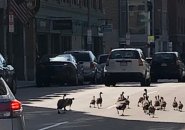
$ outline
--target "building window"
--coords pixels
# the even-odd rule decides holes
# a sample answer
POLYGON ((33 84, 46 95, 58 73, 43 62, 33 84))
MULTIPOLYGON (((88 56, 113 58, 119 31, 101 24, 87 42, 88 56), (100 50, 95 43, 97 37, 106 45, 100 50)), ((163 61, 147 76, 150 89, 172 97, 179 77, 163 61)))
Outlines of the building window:
POLYGON ((87 0, 82 0, 82 5, 85 7, 87 7, 87 0))
POLYGON ((99 9, 102 10, 103 9, 103 5, 102 7, 103 3, 103 0, 99 0, 99 9))
POLYGON ((177 24, 177 33, 180 33, 180 17, 178 15, 177 24))
POLYGON ((95 10, 97 7, 97 1, 96 0, 92 0, 92 5, 95 10))

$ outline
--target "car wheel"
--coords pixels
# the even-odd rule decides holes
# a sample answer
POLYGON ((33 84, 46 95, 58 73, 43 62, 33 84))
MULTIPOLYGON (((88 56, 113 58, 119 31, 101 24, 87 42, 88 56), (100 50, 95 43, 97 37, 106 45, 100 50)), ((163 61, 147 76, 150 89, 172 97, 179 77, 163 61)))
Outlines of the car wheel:
POLYGON ((110 78, 106 77, 105 76, 104 81, 105 86, 109 86, 108 87, 111 85, 110 80, 110 78))
POLYGON ((157 81, 158 79, 154 77, 152 77, 151 80, 151 82, 156 83, 157 83, 157 81))
POLYGON ((115 82, 111 84, 113 85, 112 86, 116 87, 114 86, 116 86, 116 82, 115 82))
POLYGON ((146 79, 146 86, 150 86, 151 82, 151 78, 147 78, 149 79, 146 79))
POLYGON ((44 84, 42 80, 40 79, 36 79, 36 83, 37 87, 42 87, 44 84))
POLYGON ((184 78, 182 72, 178 79, 178 82, 183 82, 184 78))
POLYGON ((72 78, 72 80, 71 85, 76 86, 80 83, 79 82, 77 74, 76 73, 74 78, 72 78))
POLYGON ((84 84, 84 78, 83 76, 80 80, 79 78, 79 84, 82 85, 84 84))
POLYGON ((150 86, 151 80, 150 78, 146 79, 146 77, 144 77, 141 82, 141 84, 140 82, 141 86, 150 86))

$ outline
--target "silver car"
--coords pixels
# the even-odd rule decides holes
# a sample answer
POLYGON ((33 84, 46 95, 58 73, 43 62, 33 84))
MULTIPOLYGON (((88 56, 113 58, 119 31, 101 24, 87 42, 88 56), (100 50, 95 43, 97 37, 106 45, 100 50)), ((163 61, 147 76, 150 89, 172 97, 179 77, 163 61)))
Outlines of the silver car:
POLYGON ((0 129, 3 130, 25 130, 25 123, 23 114, 23 110, 21 102, 17 100, 16 99, 9 88, 5 81, 4 82, 3 78, 0 78, 0 129))
POLYGON ((92 83, 96 83, 97 81, 96 72, 97 74, 97 60, 94 54, 90 51, 67 51, 63 53, 68 54, 72 54, 75 58, 78 64, 79 63, 83 65, 84 73, 84 80, 86 81, 90 81, 92 83))

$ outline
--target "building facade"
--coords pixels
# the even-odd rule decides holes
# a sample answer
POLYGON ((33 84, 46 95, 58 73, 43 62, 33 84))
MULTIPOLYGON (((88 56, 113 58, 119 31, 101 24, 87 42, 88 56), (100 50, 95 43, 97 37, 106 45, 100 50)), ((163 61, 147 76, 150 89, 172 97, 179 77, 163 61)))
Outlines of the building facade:
POLYGON ((106 27, 107 25, 111 25, 108 29, 104 29, 103 32, 103 45, 105 49, 104 48, 104 53, 107 53, 111 50, 110 49, 114 48, 118 48, 119 46, 119 29, 120 31, 119 22, 119 8, 120 10, 119 4, 119 0, 106 0, 106 2, 104 2, 104 10, 105 16, 103 20, 104 22, 104 26, 106 27))
POLYGON ((184 13, 185 9, 185 1, 183 0, 168 0, 168 10, 169 14, 168 12, 169 26, 169 40, 172 44, 174 52, 175 51, 179 51, 177 52, 184 53, 185 51, 185 17, 184 13))
POLYGON ((23 26, 19 19, 14 15, 14 32, 9 32, 8 18, 9 14, 7 12, 7 0, 0 0, 0 19, 1 17, 0 26, 0 52, 5 56, 9 63, 13 65, 17 73, 17 80, 35 80, 36 65, 36 61, 37 57, 47 54, 60 54, 68 50, 91 50, 97 55, 103 52, 103 39, 102 35, 99 35, 99 28, 103 22, 99 19, 103 19, 103 0, 40 0, 40 6, 39 10, 31 22, 29 26, 23 26))
POLYGON ((53 53, 55 54, 62 53, 68 50, 85 50, 89 49, 93 51, 97 55, 103 52, 103 48, 102 41, 104 37, 97 35, 99 34, 98 30, 101 24, 103 16, 103 1, 101 0, 46 0, 42 0, 41 3, 40 9, 36 16, 36 33, 37 45, 38 53, 41 55, 53 53), (91 39, 89 44, 88 39, 91 39))

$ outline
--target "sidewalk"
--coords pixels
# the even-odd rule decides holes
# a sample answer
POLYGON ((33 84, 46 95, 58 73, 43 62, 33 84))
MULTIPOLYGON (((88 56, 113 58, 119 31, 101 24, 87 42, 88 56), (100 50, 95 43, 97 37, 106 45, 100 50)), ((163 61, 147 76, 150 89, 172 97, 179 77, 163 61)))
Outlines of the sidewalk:
POLYGON ((35 81, 23 81, 17 80, 17 88, 31 87, 37 86, 36 85, 35 81))

